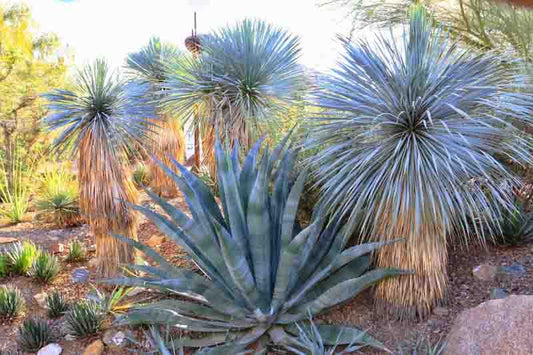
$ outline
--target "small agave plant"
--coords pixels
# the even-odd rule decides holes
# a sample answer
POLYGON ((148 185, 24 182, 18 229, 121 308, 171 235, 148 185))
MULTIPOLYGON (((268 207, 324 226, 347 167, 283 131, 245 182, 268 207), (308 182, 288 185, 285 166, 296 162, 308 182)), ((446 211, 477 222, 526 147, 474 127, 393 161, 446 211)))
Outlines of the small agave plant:
MULTIPOLYGON (((265 344, 292 345, 290 329, 297 322, 308 319, 350 299, 383 278, 404 273, 396 269, 369 269, 371 261, 369 254, 387 243, 368 243, 344 249, 349 237, 340 224, 314 217, 310 225, 301 230, 296 218, 299 201, 307 175, 303 171, 292 185, 290 178, 297 152, 287 146, 288 135, 270 154, 267 148, 260 154, 261 139, 245 158, 241 169, 236 146, 232 152, 222 149, 220 142, 216 144, 217 171, 221 209, 211 191, 201 180, 176 162, 181 176, 164 167, 183 193, 191 211, 191 218, 147 189, 152 199, 165 212, 166 216, 141 206, 134 207, 155 223, 161 231, 185 250, 205 275, 173 265, 150 248, 128 238, 116 236, 119 240, 131 244, 161 266, 132 265, 133 269, 146 273, 146 277, 123 277, 106 281, 120 285, 153 288, 182 297, 178 299, 165 299, 148 305, 138 306, 117 320, 123 324, 153 324, 178 326, 191 332, 202 332, 203 337, 181 338, 180 343, 187 347, 203 347, 202 353, 236 353, 251 344, 256 344, 256 352, 264 349, 265 344)), ((358 344, 383 348, 382 344, 358 329, 348 327, 315 325, 325 344, 350 345, 355 338, 358 344)))

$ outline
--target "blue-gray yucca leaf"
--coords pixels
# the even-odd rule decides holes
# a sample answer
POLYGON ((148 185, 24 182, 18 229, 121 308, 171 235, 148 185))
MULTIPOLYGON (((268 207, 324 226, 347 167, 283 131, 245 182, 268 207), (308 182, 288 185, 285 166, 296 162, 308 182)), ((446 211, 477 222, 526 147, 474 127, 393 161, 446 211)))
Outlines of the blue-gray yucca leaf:
POLYGON ((286 31, 257 20, 245 20, 232 26, 227 26, 206 36, 200 36, 202 52, 197 58, 181 58, 167 63, 167 78, 163 86, 168 94, 162 101, 164 107, 175 112, 183 117, 191 117, 196 109, 201 106, 205 109, 198 113, 206 120, 215 120, 229 128, 236 124, 240 126, 242 119, 249 119, 251 124, 259 119, 268 119, 273 110, 282 109, 284 104, 301 84, 301 68, 297 61, 300 55, 299 39, 286 31))
POLYGON ((509 208, 510 194, 500 186, 504 180, 515 187, 520 181, 492 156, 500 153, 516 161, 531 163, 530 144, 520 136, 515 126, 518 120, 522 125, 531 123, 532 96, 516 92, 520 81, 506 65, 490 54, 476 54, 452 44, 441 30, 431 30, 429 22, 420 17, 411 23, 411 30, 404 34, 403 42, 380 35, 374 42, 360 41, 354 44, 344 41, 345 51, 342 61, 332 74, 321 81, 322 88, 317 94, 318 106, 324 109, 314 120, 307 148, 321 148, 309 159, 317 166, 316 177, 322 191, 322 202, 328 212, 349 217, 350 222, 369 232, 387 212, 392 223, 409 214, 411 229, 415 230, 427 221, 439 221, 448 232, 453 226, 464 236, 484 230, 471 222, 476 219, 489 230, 497 230, 501 210, 509 208))
POLYGON ((150 95, 147 95, 148 85, 134 81, 125 82, 116 73, 112 73, 104 60, 96 60, 94 64, 86 66, 78 72, 76 85, 73 91, 59 89, 44 95, 48 102, 48 107, 53 113, 43 119, 44 126, 49 130, 64 129, 54 143, 55 148, 63 150, 68 149, 76 150, 79 144, 87 135, 92 134, 101 142, 111 147, 110 152, 130 152, 133 148, 135 143, 146 142, 151 124, 146 119, 155 117, 155 108, 150 102, 150 95))

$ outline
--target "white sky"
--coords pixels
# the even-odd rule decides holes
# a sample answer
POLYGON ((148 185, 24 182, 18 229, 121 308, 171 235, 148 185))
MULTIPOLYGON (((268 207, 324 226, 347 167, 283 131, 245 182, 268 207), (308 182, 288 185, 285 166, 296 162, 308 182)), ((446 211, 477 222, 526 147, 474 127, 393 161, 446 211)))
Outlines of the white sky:
POLYGON ((324 71, 336 64, 340 48, 335 38, 337 34, 347 34, 350 28, 350 20, 345 18, 345 11, 329 7, 318 7, 318 0, 71 0, 67 2, 59 0, 26 0, 32 9, 34 19, 38 24, 40 30, 58 34, 64 44, 68 44, 74 51, 76 64, 82 64, 99 57, 106 57, 112 65, 118 66, 122 64, 127 53, 134 51, 146 44, 151 36, 159 36, 162 40, 172 42, 184 48, 183 41, 190 34, 193 23, 193 12, 197 10, 198 22, 198 33, 205 33, 220 26, 246 18, 259 18, 287 29, 294 34, 300 36, 303 53, 301 63, 314 69, 324 71))

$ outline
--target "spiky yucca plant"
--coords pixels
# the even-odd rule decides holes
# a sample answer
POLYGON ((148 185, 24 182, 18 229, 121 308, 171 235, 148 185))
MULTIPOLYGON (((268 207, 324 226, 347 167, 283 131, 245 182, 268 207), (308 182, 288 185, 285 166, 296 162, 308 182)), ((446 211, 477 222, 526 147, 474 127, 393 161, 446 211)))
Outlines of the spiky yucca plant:
POLYGON ((78 185, 73 174, 63 165, 53 163, 52 168, 48 169, 42 174, 41 185, 37 193, 37 200, 35 203, 35 207, 38 212, 35 217, 37 219, 52 222, 57 226, 61 228, 67 226, 75 225, 81 221, 81 217, 79 207, 79 192, 78 185))
POLYGON ((125 82, 116 74, 111 72, 106 62, 98 59, 93 65, 88 65, 78 72, 75 91, 59 90, 45 95, 52 114, 44 119, 44 124, 51 130, 64 128, 61 134, 53 144, 58 149, 68 149, 78 154, 78 169, 80 189, 80 207, 91 228, 96 240, 96 255, 98 263, 98 273, 102 276, 116 275, 120 264, 133 262, 133 249, 111 237, 108 233, 121 233, 135 239, 137 219, 135 213, 129 208, 128 203, 137 202, 137 192, 123 163, 123 159, 132 152, 136 144, 144 144, 148 141, 147 132, 150 126, 146 119, 155 117, 153 107, 148 103, 151 99, 147 92, 146 86, 135 82, 125 82))
POLYGON ((22 243, 17 243, 8 249, 6 253, 8 259, 9 269, 16 274, 21 275, 27 275, 31 268, 35 259, 41 251, 30 241, 25 241, 22 243))
POLYGON ((59 292, 55 291, 46 297, 46 303, 47 313, 49 317, 53 319, 58 318, 65 314, 69 308, 69 304, 59 292))
POLYGON ((104 323, 106 315, 98 303, 91 300, 86 300, 73 305, 65 315, 65 321, 69 334, 80 337, 97 333, 102 327, 104 323))
POLYGON ((61 267, 59 261, 57 257, 47 252, 41 251, 34 261, 30 272, 29 273, 32 277, 36 278, 39 282, 44 283, 48 283, 54 279, 60 271, 61 267))
POLYGON ((18 288, 10 286, 2 285, 0 288, 0 318, 5 318, 9 319, 17 317, 24 309, 25 305, 25 301, 23 296, 21 292, 18 288))
MULTIPOLYGON (((165 95, 165 90, 163 90, 161 85, 166 79, 166 75, 165 66, 167 62, 178 59, 182 55, 174 46, 167 43, 162 43, 159 38, 155 37, 150 39, 149 43, 137 52, 128 55, 126 63, 129 70, 135 77, 149 84, 154 95, 158 99, 165 95)), ((153 132, 153 145, 150 149, 157 159, 170 166, 172 157, 182 163, 185 158, 185 136, 179 119, 163 112, 159 110, 160 119, 156 123, 158 127, 153 132)), ((168 197, 174 197, 177 193, 177 188, 173 182, 152 158, 149 162, 149 167, 152 174, 152 185, 155 191, 159 194, 168 197)))
MULTIPOLYGON (((149 218, 176 243, 182 247, 208 277, 173 265, 147 246, 121 236, 116 237, 134 246, 161 266, 132 265, 132 268, 147 273, 145 278, 118 278, 107 281, 114 284, 154 288, 185 297, 181 299, 167 299, 136 308, 119 319, 121 324, 169 324, 195 331, 215 334, 198 339, 180 339, 185 346, 209 346, 228 342, 222 349, 228 353, 268 336, 275 342, 282 343, 290 336, 283 330, 286 326, 308 317, 308 312, 315 315, 350 299, 383 278, 402 273, 395 269, 379 269, 368 271, 370 264, 369 253, 387 243, 372 243, 355 246, 344 250, 347 240, 340 224, 317 219, 301 231, 295 217, 306 176, 304 171, 292 186, 289 180, 296 156, 295 150, 284 148, 286 141, 271 153, 265 148, 262 157, 258 156, 260 140, 247 156, 241 169, 239 162, 237 144, 230 155, 217 144, 218 176, 221 210, 209 188, 197 177, 177 163, 181 175, 175 174, 172 169, 166 168, 185 196, 192 214, 191 218, 147 189, 153 201, 167 213, 168 217, 141 206, 134 207, 149 218)), ((355 328, 331 326, 323 334, 325 343, 334 340, 341 331, 347 338, 361 332, 355 328)), ((380 343, 366 336, 361 339, 379 347, 380 343)))
POLYGON ((316 167, 316 177, 321 189, 322 212, 344 217, 349 225, 364 236, 382 241, 405 237, 407 242, 385 247, 376 254, 379 267, 395 267, 415 270, 414 274, 386 280, 377 287, 376 295, 380 304, 399 317, 425 316, 435 304, 444 298, 447 286, 447 240, 455 230, 467 242, 472 235, 477 235, 480 241, 485 241, 484 230, 497 231, 502 210, 510 209, 512 200, 508 189, 503 189, 503 182, 515 187, 519 180, 492 156, 496 153, 502 153, 514 160, 531 161, 528 143, 522 139, 513 124, 530 118, 532 97, 508 92, 517 81, 507 65, 489 54, 471 53, 450 42, 442 30, 434 29, 421 8, 415 8, 411 14, 410 27, 401 40, 380 36, 373 42, 344 43, 346 51, 342 62, 332 75, 320 81, 322 88, 318 94, 318 105, 323 109, 311 129, 308 148, 317 150, 311 161, 316 167))
POLYGON ((25 319, 21 326, 19 326, 19 332, 17 342, 19 349, 28 352, 36 352, 48 344, 55 340, 54 332, 49 322, 43 319, 33 318, 25 319))
POLYGON ((331 346, 327 346, 324 342, 322 335, 327 327, 331 327, 326 325, 318 325, 311 319, 307 322, 297 323, 293 325, 289 331, 295 336, 290 338, 283 347, 287 350, 294 354, 301 355, 337 355, 354 353, 363 348, 366 344, 365 339, 365 332, 361 332, 354 334, 345 334, 339 333, 336 343, 331 346), (341 350, 337 347, 340 342, 348 344, 341 350), (355 336, 353 339, 349 340, 349 336, 355 336))
POLYGON ((72 262, 78 262, 82 261, 86 259, 86 249, 82 242, 81 242, 77 240, 73 240, 69 242, 68 249, 68 254, 66 258, 67 261, 72 262))
POLYGON ((168 77, 163 86, 169 94, 162 98, 164 107, 178 114, 193 127, 198 127, 205 133, 201 141, 209 141, 210 145, 204 144, 204 163, 208 164, 213 178, 215 177, 214 126, 218 129, 220 138, 228 137, 230 142, 238 140, 247 152, 258 133, 261 124, 275 116, 273 112, 286 108, 288 100, 299 87, 302 71, 297 62, 300 54, 299 39, 288 32, 259 20, 243 20, 231 26, 227 26, 204 36, 200 36, 201 54, 197 57, 192 56, 173 61, 168 65, 168 77))

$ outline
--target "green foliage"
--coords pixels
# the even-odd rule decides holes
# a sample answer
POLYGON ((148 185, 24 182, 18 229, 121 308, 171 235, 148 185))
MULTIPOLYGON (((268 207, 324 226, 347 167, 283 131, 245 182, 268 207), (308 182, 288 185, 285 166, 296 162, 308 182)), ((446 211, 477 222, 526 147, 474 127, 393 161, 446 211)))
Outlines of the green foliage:
POLYGON ((21 243, 14 244, 6 253, 8 258, 9 265, 9 269, 16 274, 21 275, 28 275, 31 268, 36 257, 38 256, 39 252, 38 248, 32 242, 28 241, 24 241, 21 245, 21 243))
POLYGON ((501 229, 500 233, 496 233, 494 239, 494 243, 500 245, 520 245, 532 240, 533 238, 533 213, 531 210, 531 205, 527 210, 525 203, 516 198, 515 197, 514 205, 511 210, 504 210, 500 224, 501 229))
POLYGON ((57 257, 47 252, 41 251, 33 263, 31 272, 31 276, 35 278, 42 283, 48 283, 54 279, 57 275, 61 269, 59 261, 57 257))
POLYGON ((395 354, 400 355, 443 355, 446 348, 446 342, 440 341, 433 343, 427 338, 417 336, 414 341, 407 341, 400 344, 398 346, 396 349, 395 354))
POLYGON ((85 260, 86 256, 86 251, 85 247, 83 243, 78 241, 79 240, 73 240, 69 242, 68 248, 69 250, 66 259, 69 262, 77 262, 85 260))
POLYGON ((49 317, 53 319, 58 318, 64 315, 68 311, 69 307, 68 303, 62 295, 59 292, 55 291, 46 297, 46 303, 47 313, 49 317))
POLYGON ((19 289, 15 287, 8 286, 2 285, 4 286, 0 286, 0 318, 4 318, 11 319, 16 317, 24 310, 25 302, 23 296, 19 289))
POLYGON ((129 294, 134 288, 117 287, 112 290, 110 294, 109 294, 94 287, 92 291, 89 295, 88 298, 97 303, 102 311, 106 314, 110 314, 117 315, 123 313, 132 308, 134 304, 130 302, 125 301, 129 294))
POLYGON ((288 337, 283 347, 292 353, 300 355, 328 355, 353 353, 358 351, 367 345, 374 346, 373 339, 367 337, 366 333, 358 331, 354 332, 349 331, 338 334, 338 340, 336 339, 332 346, 328 347, 323 337, 327 328, 332 326, 324 325, 316 325, 311 318, 309 322, 301 323, 295 323, 290 331, 295 337, 288 337), (338 347, 338 343, 345 339, 349 339, 350 336, 353 336, 352 340, 346 345, 342 351, 336 352, 338 347))
POLYGON ((8 256, 4 253, 0 253, 0 278, 2 277, 6 277, 9 273, 9 261, 8 256))
POLYGON ((66 325, 70 334, 80 337, 97 333, 101 328, 105 320, 105 313, 97 302, 96 302, 90 300, 77 303, 72 306, 66 314, 65 317, 66 325))
POLYGON ((4 217, 14 224, 21 222, 29 206, 29 199, 31 184, 29 177, 31 174, 31 170, 24 170, 20 149, 16 148, 13 152, 14 156, 11 162, 3 161, 0 165, 0 216, 4 217))
POLYGON ((78 186, 74 175, 63 166, 57 166, 55 165, 43 173, 41 179, 41 184, 35 204, 37 212, 36 218, 42 220, 53 223, 58 227, 70 226, 79 223, 81 218, 79 206, 79 197, 78 186))
POLYGON ((30 318, 25 320, 21 326, 19 326, 19 331, 17 341, 18 347, 22 350, 28 352, 36 352, 48 344, 53 342, 55 338, 53 330, 49 322, 43 319, 35 318, 30 318))
POLYGON ((150 184, 151 178, 151 173, 149 168, 146 164, 142 163, 138 163, 135 168, 132 175, 132 179, 136 186, 139 187, 143 186, 147 186, 150 184))
MULTIPOLYGON (((214 333, 199 339, 182 338, 183 345, 201 347, 228 343, 213 349, 231 353, 256 341, 263 336, 269 336, 275 343, 286 338, 286 326, 326 310, 351 298, 385 277, 403 274, 399 269, 377 269, 369 271, 371 260, 369 254, 387 243, 372 243, 355 246, 344 250, 348 239, 341 225, 332 221, 328 226, 323 219, 316 219, 306 228, 301 230, 296 220, 297 209, 306 176, 304 171, 293 184, 289 178, 297 152, 286 147, 287 138, 271 153, 265 148, 259 157, 261 141, 257 142, 240 167, 236 146, 232 152, 224 152, 218 142, 216 146, 218 176, 221 210, 209 188, 197 177, 177 163, 180 175, 165 167, 166 171, 176 182, 185 196, 192 214, 191 218, 147 189, 147 193, 168 217, 141 206, 134 207, 153 221, 158 228, 183 248, 208 277, 174 266, 152 249, 128 238, 115 236, 120 240, 132 245, 159 264, 160 268, 135 264, 131 268, 147 273, 144 278, 128 277, 114 279, 107 282, 122 285, 154 288, 184 297, 179 299, 165 299, 148 305, 136 307, 118 320, 122 324, 164 324, 187 328, 190 332, 214 333)), ((352 334, 361 332, 355 328, 329 327, 327 337, 328 342, 341 332, 352 334)), ((374 341, 373 346, 382 347, 379 342, 374 341)), ((343 338, 339 345, 347 344, 343 338)))
POLYGON ((44 101, 40 94, 55 86, 63 84, 67 68, 63 56, 58 52, 60 45, 57 37, 51 33, 39 35, 40 31, 35 26, 28 6, 20 4, 12 5, 0 4, 0 43, 2 44, 0 52, 0 96, 2 100, 0 107, 0 136, 2 137, 0 149, 0 160, 2 167, 0 174, 0 201, 0 216, 7 217, 13 224, 21 221, 28 207, 29 190, 31 183, 25 167, 29 165, 45 150, 50 138, 42 135, 38 122, 45 112, 44 101))
POLYGON ((151 348, 150 350, 155 354, 168 355, 185 355, 183 345, 175 341, 170 334, 169 327, 166 327, 166 332, 162 335, 159 329, 153 326, 149 327, 149 332, 144 332, 147 341, 151 348))

